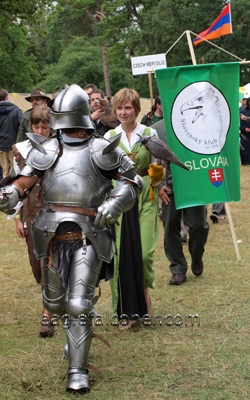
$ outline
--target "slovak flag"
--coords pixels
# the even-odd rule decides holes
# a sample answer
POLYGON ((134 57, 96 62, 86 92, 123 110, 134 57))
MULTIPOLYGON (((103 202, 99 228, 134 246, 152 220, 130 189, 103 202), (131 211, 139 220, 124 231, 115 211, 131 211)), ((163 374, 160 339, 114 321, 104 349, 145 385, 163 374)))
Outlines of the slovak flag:
POLYGON ((232 34, 231 10, 230 4, 229 2, 225 7, 221 13, 208 29, 202 32, 193 39, 193 44, 196 45, 204 41, 204 39, 209 40, 217 39, 218 38, 224 35, 231 34, 232 34))
POLYGON ((209 175, 210 181, 214 186, 218 187, 223 183, 224 179, 223 169, 221 168, 215 168, 217 169, 212 169, 208 171, 209 175))

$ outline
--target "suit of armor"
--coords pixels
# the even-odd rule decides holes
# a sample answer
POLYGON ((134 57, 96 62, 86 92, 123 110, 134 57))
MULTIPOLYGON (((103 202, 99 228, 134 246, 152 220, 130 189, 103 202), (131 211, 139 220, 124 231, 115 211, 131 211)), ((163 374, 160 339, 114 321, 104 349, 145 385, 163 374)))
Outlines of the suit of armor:
POLYGON ((63 133, 59 136, 42 141, 31 135, 30 139, 34 146, 26 160, 26 164, 19 177, 13 184, 2 189, 0 197, 0 210, 8 212, 26 189, 32 185, 33 171, 41 171, 41 195, 43 205, 35 220, 33 228, 33 241, 37 258, 44 258, 44 306, 50 311, 64 317, 68 351, 68 376, 67 391, 82 393, 88 392, 90 388, 88 365, 88 356, 93 334, 92 320, 93 310, 92 301, 100 274, 103 262, 110 263, 114 250, 112 234, 112 225, 121 213, 132 207, 143 185, 141 178, 138 176, 130 159, 118 148, 119 138, 109 141, 94 136, 84 140, 70 138, 63 133), (124 184, 113 189, 111 180, 118 177, 124 184))

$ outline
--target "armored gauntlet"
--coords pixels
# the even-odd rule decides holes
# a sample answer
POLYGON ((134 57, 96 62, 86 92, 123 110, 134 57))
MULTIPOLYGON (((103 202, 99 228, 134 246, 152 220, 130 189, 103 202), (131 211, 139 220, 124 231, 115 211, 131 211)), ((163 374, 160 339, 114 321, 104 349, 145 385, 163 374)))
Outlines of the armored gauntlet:
POLYGON ((129 183, 122 186, 115 188, 111 193, 109 198, 105 201, 104 201, 102 205, 98 207, 97 214, 95 220, 95 225, 103 226, 113 224, 122 213, 122 212, 127 211, 132 208, 138 195, 140 191, 139 187, 133 185, 129 183))
POLYGON ((8 185, 0 189, 0 211, 1 211, 7 214, 11 214, 15 213, 16 210, 14 208, 17 204, 19 202, 20 194, 16 186, 12 185, 8 185))

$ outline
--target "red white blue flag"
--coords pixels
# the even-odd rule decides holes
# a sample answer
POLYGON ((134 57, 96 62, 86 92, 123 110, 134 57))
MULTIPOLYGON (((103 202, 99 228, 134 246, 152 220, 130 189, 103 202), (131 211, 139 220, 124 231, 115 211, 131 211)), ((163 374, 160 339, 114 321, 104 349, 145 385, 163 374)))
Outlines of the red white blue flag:
POLYGON ((224 35, 231 34, 232 32, 231 12, 230 3, 228 3, 225 7, 221 13, 208 29, 202 32, 194 39, 193 40, 193 44, 196 45, 206 40, 211 40, 216 39, 224 35))

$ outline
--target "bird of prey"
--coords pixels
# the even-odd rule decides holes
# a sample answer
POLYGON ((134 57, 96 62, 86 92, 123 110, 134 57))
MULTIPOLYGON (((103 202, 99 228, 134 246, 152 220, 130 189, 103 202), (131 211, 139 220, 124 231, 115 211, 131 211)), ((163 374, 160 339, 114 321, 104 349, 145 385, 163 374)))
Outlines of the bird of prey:
POLYGON ((158 164, 165 166, 166 172, 166 179, 167 179, 169 167, 170 163, 171 163, 175 164, 188 171, 190 170, 178 159, 178 158, 168 146, 168 145, 158 138, 154 136, 153 137, 137 135, 140 137, 139 141, 141 145, 144 145, 147 149, 156 159, 158 164))

